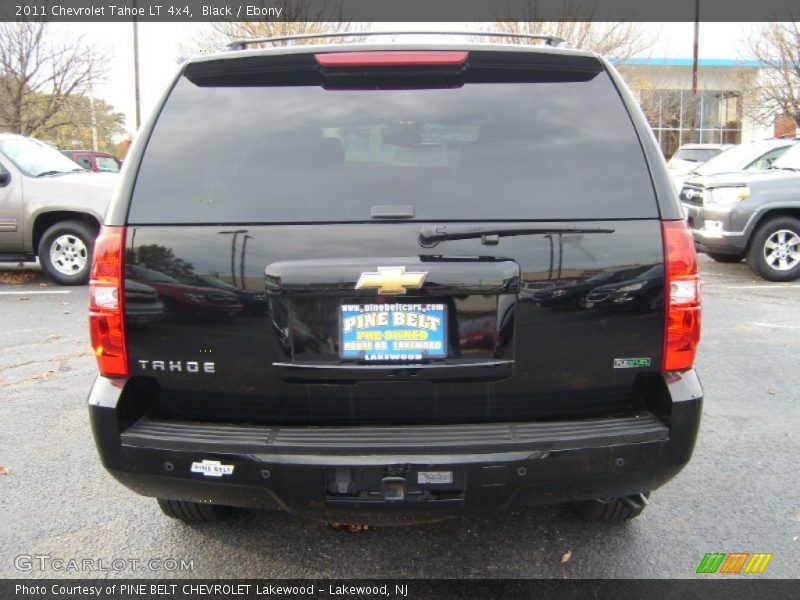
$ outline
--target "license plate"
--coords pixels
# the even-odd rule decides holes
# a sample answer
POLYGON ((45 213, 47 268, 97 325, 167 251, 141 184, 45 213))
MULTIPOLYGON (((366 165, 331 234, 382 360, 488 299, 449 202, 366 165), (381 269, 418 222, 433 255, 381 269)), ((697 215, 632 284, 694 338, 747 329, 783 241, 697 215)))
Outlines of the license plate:
POLYGON ((447 310, 444 304, 422 304, 397 302, 382 304, 350 304, 341 306, 340 321, 340 356, 344 359, 364 360, 370 362, 415 362, 426 359, 446 357, 447 310))
POLYGON ((424 472, 420 471, 418 474, 418 484, 453 484, 453 475, 452 471, 432 471, 424 472))

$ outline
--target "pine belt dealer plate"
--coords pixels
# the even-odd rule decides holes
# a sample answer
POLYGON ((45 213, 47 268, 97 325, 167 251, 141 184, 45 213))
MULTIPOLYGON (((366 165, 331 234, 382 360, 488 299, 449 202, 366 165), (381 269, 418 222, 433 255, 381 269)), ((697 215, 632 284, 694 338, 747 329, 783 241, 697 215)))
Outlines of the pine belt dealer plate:
POLYGON ((446 357, 447 353, 447 310, 444 304, 422 304, 397 302, 382 304, 346 304, 341 306, 340 321, 340 358, 373 362, 417 362, 421 360, 446 357))

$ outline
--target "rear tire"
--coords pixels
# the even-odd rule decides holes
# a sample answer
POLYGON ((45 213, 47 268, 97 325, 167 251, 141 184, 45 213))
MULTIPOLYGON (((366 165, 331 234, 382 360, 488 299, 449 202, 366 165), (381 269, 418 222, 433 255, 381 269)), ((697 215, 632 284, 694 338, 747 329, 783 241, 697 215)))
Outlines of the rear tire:
POLYGON ((188 522, 218 522, 225 518, 231 511, 230 507, 179 500, 172 500, 157 498, 158 504, 162 511, 166 516, 188 522))
POLYGON ((744 257, 741 255, 733 255, 712 253, 706 252, 705 254, 717 262, 724 263, 737 263, 741 261, 744 257))
POLYGON ((589 521, 609 523, 620 523, 639 516, 646 507, 650 492, 617 498, 600 499, 571 503, 570 508, 580 517, 589 521))
POLYGON ((90 273, 92 256, 95 240, 97 233, 92 227, 80 221, 64 221, 53 225, 44 232, 39 243, 38 254, 40 264, 49 277, 61 285, 83 285, 88 281, 90 273))
POLYGON ((769 219, 758 228, 751 241, 747 256, 748 264, 754 272, 766 280, 780 282, 791 281, 800 277, 800 220, 786 216, 780 216, 769 219))

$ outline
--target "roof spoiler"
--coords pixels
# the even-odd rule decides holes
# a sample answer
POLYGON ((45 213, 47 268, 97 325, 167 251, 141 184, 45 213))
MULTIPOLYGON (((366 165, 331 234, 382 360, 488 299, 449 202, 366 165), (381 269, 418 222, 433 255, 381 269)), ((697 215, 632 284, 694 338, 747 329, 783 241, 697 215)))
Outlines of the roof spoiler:
POLYGON ((359 38, 377 36, 443 35, 476 37, 483 38, 497 38, 518 39, 539 41, 550 47, 573 47, 565 40, 557 36, 501 32, 469 31, 368 31, 366 32, 348 32, 309 34, 301 34, 286 36, 252 38, 237 40, 226 45, 225 49, 229 51, 236 51, 245 50, 250 46, 264 44, 321 39, 359 38))

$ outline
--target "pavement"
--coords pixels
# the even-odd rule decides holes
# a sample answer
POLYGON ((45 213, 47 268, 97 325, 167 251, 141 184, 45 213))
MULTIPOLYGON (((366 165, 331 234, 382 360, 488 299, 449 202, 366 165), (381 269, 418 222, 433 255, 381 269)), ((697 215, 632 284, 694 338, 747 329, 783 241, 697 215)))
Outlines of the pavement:
POLYGON ((532 508, 479 517, 460 517, 434 524, 378 528, 354 534, 278 512, 238 511, 226 522, 193 526, 163 517, 154 500, 133 494, 113 480, 98 463, 84 403, 96 371, 87 338, 86 287, 66 288, 49 283, 35 265, 0 267, 0 577, 115 577, 378 578, 690 578, 706 552, 766 552, 774 555, 763 575, 746 577, 800 578, 800 434, 800 282, 776 285, 756 277, 745 264, 718 264, 703 256, 704 333, 696 364, 706 391, 703 420, 693 460, 674 480, 654 493, 644 515, 625 524, 612 526, 581 522, 563 507, 532 508))

